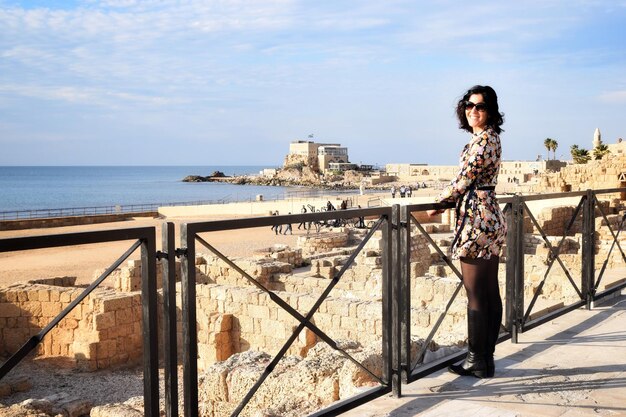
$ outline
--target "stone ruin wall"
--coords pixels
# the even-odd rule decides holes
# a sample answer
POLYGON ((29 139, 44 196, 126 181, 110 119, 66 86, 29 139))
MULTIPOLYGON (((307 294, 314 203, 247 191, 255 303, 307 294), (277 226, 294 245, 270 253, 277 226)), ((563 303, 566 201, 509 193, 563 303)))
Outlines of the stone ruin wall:
MULTIPOLYGON (((583 191, 589 189, 607 189, 624 187, 625 185, 619 181, 619 175, 625 172, 626 162, 626 154, 622 153, 609 153, 599 160, 591 160, 585 164, 574 164, 565 166, 558 172, 545 172, 540 175, 539 183, 531 188, 531 193, 536 194, 551 192, 574 191, 583 191)), ((620 198, 618 194, 614 198, 620 198)))
MULTIPOLYGON (((141 321, 136 319, 141 315, 140 295, 119 293, 109 289, 97 289, 64 318, 57 327, 53 328, 36 348, 36 354, 38 358, 54 359, 60 364, 86 370, 106 369, 112 366, 137 361, 142 356, 141 321)), ((73 287, 75 279, 65 277, 12 285, 0 289, 0 355, 8 356, 16 352, 30 337, 35 335, 74 300, 79 296, 84 289, 73 287)))
MULTIPOLYGON (((580 278, 582 274, 582 262, 581 251, 583 238, 582 233, 582 217, 580 212, 566 236, 567 227, 575 211, 576 206, 555 206, 543 208, 536 216, 537 220, 554 250, 564 238, 559 257, 580 289, 580 278)), ((611 230, 616 234, 624 214, 623 202, 612 200, 599 200, 598 202, 606 216, 606 221, 597 207, 595 211, 595 270, 600 271, 606 261, 607 270, 625 268, 626 264, 617 247, 611 249, 613 238, 611 230)), ((533 297, 545 275, 550 253, 550 249, 527 214, 525 219, 524 251, 525 295, 526 301, 533 297)), ((566 304, 579 300, 579 296, 571 285, 563 268, 555 260, 541 291, 541 299, 559 300, 566 304)), ((626 234, 620 233, 618 240, 622 248, 626 248, 626 234)), ((602 285, 600 289, 616 284, 624 280, 602 285)))

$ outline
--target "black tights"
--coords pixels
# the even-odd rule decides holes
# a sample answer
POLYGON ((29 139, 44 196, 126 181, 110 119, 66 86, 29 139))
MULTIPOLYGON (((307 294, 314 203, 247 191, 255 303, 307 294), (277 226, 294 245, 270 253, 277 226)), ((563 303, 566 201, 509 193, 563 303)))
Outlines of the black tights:
POLYGON ((463 278, 463 282, 467 295, 469 309, 479 311, 490 315, 494 314, 498 315, 502 315, 502 301, 500 295, 498 280, 498 273, 499 257, 493 256, 489 259, 483 259, 461 258, 461 270, 463 278))

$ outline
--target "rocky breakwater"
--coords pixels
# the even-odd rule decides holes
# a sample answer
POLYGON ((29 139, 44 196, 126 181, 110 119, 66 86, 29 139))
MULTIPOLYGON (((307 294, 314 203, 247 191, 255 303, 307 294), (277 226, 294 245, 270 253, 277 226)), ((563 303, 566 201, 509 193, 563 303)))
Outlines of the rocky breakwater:
POLYGON ((227 177, 223 172, 219 171, 215 171, 208 176, 194 175, 188 175, 181 181, 186 182, 211 182, 222 181, 229 182, 235 177, 227 177))
POLYGON ((363 174, 355 171, 348 171, 340 173, 330 174, 332 173, 322 174, 307 166, 292 166, 277 170, 275 174, 271 176, 257 175, 248 175, 229 177, 220 172, 214 173, 208 176, 190 175, 184 178, 182 182, 227 182, 232 184, 247 185, 286 186, 305 186, 327 188, 358 188, 363 178, 363 174))

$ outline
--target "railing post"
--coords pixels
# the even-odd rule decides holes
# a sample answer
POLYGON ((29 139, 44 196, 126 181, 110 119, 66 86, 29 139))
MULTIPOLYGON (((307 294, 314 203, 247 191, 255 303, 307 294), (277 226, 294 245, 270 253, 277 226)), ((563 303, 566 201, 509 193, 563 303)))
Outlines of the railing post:
POLYGON ((159 417, 159 403, 158 340, 157 303, 156 276, 156 238, 154 234, 148 239, 142 239, 141 247, 142 275, 141 281, 142 311, 143 361, 144 368, 143 372, 144 384, 144 416, 155 417, 159 417))
POLYGON ((392 315, 390 324, 393 330, 392 335, 392 350, 391 354, 392 366, 392 373, 391 377, 392 385, 392 394, 398 399, 401 395, 401 339, 401 304, 402 306, 400 291, 401 259, 402 255, 401 242, 400 206, 397 204, 392 205, 391 223, 392 227, 391 238, 391 253, 392 257, 391 264, 391 270, 392 292, 391 296, 392 302, 392 315))
POLYGON ((198 417, 198 382, 197 359, 198 350, 197 339, 196 304, 195 247, 195 233, 189 230, 189 225, 181 224, 180 236, 181 248, 185 249, 181 255, 181 285, 182 305, 183 367, 184 417, 198 417))
POLYGON ((393 385, 393 380, 392 378, 394 365, 393 360, 393 341, 394 337, 393 318, 394 314, 392 301, 393 297, 393 290, 392 271, 393 267, 392 238, 393 233, 392 214, 386 215, 386 221, 381 229, 382 233, 383 250, 382 255, 382 327, 383 325, 382 334, 383 338, 382 343, 383 369, 382 374, 383 380, 389 384, 393 385))
POLYGON ((593 190, 588 189, 583 205, 582 236, 582 263, 581 267, 582 277, 582 281, 581 290, 586 302, 587 309, 591 309, 593 305, 593 300, 595 295, 593 292, 595 276, 595 212, 594 195, 593 190))
POLYGON ((177 318, 176 303, 176 276, 175 259, 176 257, 174 224, 171 222, 166 222, 162 224, 162 249, 164 253, 160 258, 162 269, 163 291, 163 302, 164 350, 165 407, 167 417, 178 417, 178 378, 177 355, 177 331, 176 322, 177 318))
POLYGON ((408 383, 409 371, 411 363, 410 328, 411 288, 410 283, 411 229, 411 213, 408 206, 401 206, 400 217, 400 223, 401 227, 399 231, 400 239, 399 279, 398 288, 399 290, 397 294, 399 309, 398 317, 399 321, 400 361, 398 365, 400 373, 400 378, 403 383, 408 383))
POLYGON ((514 344, 518 342, 518 335, 521 331, 524 306, 524 255, 523 251, 524 223, 524 217, 522 201, 520 196, 515 195, 512 200, 510 212, 507 215, 507 224, 508 228, 507 239, 506 291, 507 293, 506 312, 507 322, 511 335, 511 340, 514 344))
POLYGON ((515 309, 514 307, 516 298, 515 291, 516 252, 516 217, 517 203, 514 197, 505 216, 507 226, 506 249, 506 274, 505 289, 506 293, 505 316, 505 326, 510 333, 512 342, 517 344, 517 329, 515 325, 516 320, 515 309))
POLYGON ((517 332, 518 334, 523 332, 524 302, 525 298, 524 289, 524 276, 525 270, 524 247, 524 235, 525 231, 524 216, 524 205, 521 196, 517 196, 518 201, 517 205, 516 228, 516 255, 515 292, 516 294, 515 305, 517 332))

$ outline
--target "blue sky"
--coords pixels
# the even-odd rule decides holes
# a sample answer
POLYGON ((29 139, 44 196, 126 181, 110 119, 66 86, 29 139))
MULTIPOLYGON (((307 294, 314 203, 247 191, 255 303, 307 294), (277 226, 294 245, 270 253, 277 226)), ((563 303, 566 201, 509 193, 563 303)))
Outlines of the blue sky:
POLYGON ((543 140, 548 137, 558 140, 557 155, 569 159, 570 144, 590 149, 595 128, 600 128, 605 144, 626 136, 626 0, 532 0, 515 2, 459 1, 358 1, 226 0, 184 1, 154 0, 0 1, 0 165, 280 165, 291 141, 314 135, 315 141, 339 143, 349 148, 351 162, 379 164, 394 162, 440 164, 455 164, 468 134, 458 130, 454 114, 455 103, 466 89, 475 84, 490 84, 498 93, 505 121, 502 137, 504 160, 533 160, 540 154, 546 156, 543 140))

